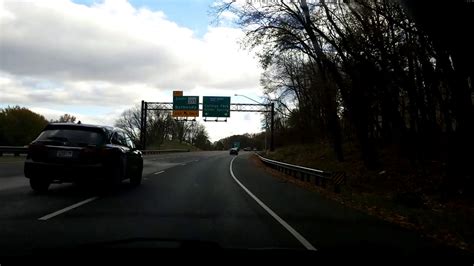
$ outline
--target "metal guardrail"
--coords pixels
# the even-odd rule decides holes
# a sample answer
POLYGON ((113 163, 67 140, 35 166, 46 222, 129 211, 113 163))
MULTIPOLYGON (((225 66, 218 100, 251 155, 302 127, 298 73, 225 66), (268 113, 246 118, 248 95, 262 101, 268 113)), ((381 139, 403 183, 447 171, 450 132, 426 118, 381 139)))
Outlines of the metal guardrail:
POLYGON ((263 163, 272 168, 305 182, 308 182, 315 185, 320 187, 327 188, 331 185, 333 186, 334 192, 339 193, 341 185, 345 184, 346 177, 344 172, 330 172, 291 164, 273 160, 264 157, 257 153, 255 153, 263 163))
POLYGON ((15 156, 20 156, 20 154, 27 154, 28 150, 29 149, 25 146, 0 146, 0 156, 3 156, 3 154, 12 154, 15 156))
POLYGON ((190 152, 190 149, 168 149, 164 150, 142 150, 142 154, 145 155, 150 155, 159 154, 168 153, 185 152, 190 152))
MULTIPOLYGON (((0 156, 2 156, 5 154, 11 154, 15 156, 20 156, 20 154, 25 154, 25 156, 28 152, 28 147, 26 146, 0 146, 0 156)), ((142 150, 142 154, 145 155, 150 155, 166 153, 183 152, 190 152, 190 150, 188 149, 167 149, 163 150, 142 150)))

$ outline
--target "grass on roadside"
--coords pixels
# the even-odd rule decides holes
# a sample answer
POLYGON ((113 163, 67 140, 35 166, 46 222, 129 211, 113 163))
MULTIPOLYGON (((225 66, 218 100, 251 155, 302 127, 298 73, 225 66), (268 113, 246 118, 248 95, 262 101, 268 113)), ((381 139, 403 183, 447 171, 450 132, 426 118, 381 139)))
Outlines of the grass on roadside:
POLYGON ((156 149, 158 150, 177 149, 188 149, 191 151, 198 151, 199 149, 192 145, 187 143, 176 141, 163 141, 165 142, 160 145, 152 145, 146 148, 152 150, 156 149))
POLYGON ((428 188, 439 184, 441 172, 436 166, 425 168, 424 176, 430 178, 422 178, 418 170, 407 161, 393 155, 390 150, 383 151, 380 155, 385 163, 383 168, 375 170, 368 170, 361 161, 355 147, 348 144, 344 145, 345 157, 345 162, 337 162, 329 145, 325 144, 313 144, 311 145, 293 145, 280 148, 273 152, 266 154, 269 158, 280 161, 328 171, 345 171, 348 178, 340 194, 335 194, 328 191, 317 190, 326 196, 339 202, 391 222, 398 224, 403 227, 416 230, 424 235, 435 239, 440 242, 474 252, 474 231, 472 226, 474 222, 474 204, 465 200, 452 200, 444 202, 440 202, 434 190, 428 188), (420 198, 420 205, 411 206, 400 200, 401 195, 409 195, 416 190, 420 198))

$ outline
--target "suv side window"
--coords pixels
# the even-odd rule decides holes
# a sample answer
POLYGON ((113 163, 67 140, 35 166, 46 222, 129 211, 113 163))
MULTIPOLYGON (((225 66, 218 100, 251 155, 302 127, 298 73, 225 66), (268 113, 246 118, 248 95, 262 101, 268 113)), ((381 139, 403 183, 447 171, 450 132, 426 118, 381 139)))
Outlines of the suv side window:
POLYGON ((128 147, 132 149, 136 147, 135 146, 128 135, 126 133, 125 136, 126 142, 128 147))
POLYGON ((122 146, 127 147, 128 147, 124 134, 121 132, 116 132, 118 133, 119 141, 120 142, 122 146))
POLYGON ((118 132, 114 132, 111 140, 112 144, 118 145, 122 145, 119 135, 119 133, 118 132))
POLYGON ((114 132, 110 130, 106 129, 105 130, 107 138, 107 143, 111 143, 113 135, 114 135, 114 132))
POLYGON ((116 132, 115 132, 112 139, 112 143, 118 145, 120 145, 126 147, 133 148, 133 144, 131 145, 130 146, 131 140, 129 144, 128 137, 122 132, 118 131, 116 132))

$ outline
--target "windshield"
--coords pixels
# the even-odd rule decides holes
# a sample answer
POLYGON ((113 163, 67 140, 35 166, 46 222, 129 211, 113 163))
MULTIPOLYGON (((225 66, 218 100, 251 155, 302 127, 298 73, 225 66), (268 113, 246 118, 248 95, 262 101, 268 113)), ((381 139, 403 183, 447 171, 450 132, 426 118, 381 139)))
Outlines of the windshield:
MULTIPOLYGON (((411 256, 474 255, 474 178, 472 169, 474 145, 474 47, 472 42, 474 19, 474 0, 41 0, 0 0, 0 266, 4 254, 28 253, 36 248, 54 251, 63 246, 74 249, 87 244, 99 249, 109 245, 142 249, 202 247, 257 251, 301 251, 306 254, 335 253, 335 258, 351 258, 350 253, 369 258, 378 253, 392 257, 411 256)), ((125 252, 117 252, 116 256, 131 256, 125 252)))
POLYGON ((72 129, 50 129, 42 132, 35 141, 49 142, 47 141, 57 141, 62 142, 66 145, 73 146, 83 146, 94 145, 96 146, 104 144, 105 140, 105 137, 103 133, 88 130, 72 129))

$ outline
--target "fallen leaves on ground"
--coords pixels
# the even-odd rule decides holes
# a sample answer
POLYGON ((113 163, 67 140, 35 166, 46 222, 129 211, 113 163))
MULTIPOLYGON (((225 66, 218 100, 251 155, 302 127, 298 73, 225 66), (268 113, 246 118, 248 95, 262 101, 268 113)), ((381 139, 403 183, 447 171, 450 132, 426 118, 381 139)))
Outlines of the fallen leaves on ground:
MULTIPOLYGON (((400 214, 392 209, 387 209, 380 206, 370 205, 370 206, 363 202, 355 199, 355 197, 345 197, 341 194, 334 193, 328 190, 300 180, 276 170, 265 166, 258 158, 257 156, 252 156, 251 160, 254 162, 257 167, 263 169, 268 172, 273 176, 283 181, 295 184, 299 186, 318 193, 326 198, 336 201, 341 204, 379 218, 386 221, 396 224, 404 228, 416 231, 427 237, 429 237, 441 244, 455 247, 472 252, 474 252, 474 244, 469 244, 464 241, 461 236, 455 234, 446 229, 439 228, 433 231, 432 226, 424 226, 420 220, 412 221, 407 217, 400 214)), ((444 210, 446 206, 444 206, 430 202, 430 209, 437 215, 444 210)))

